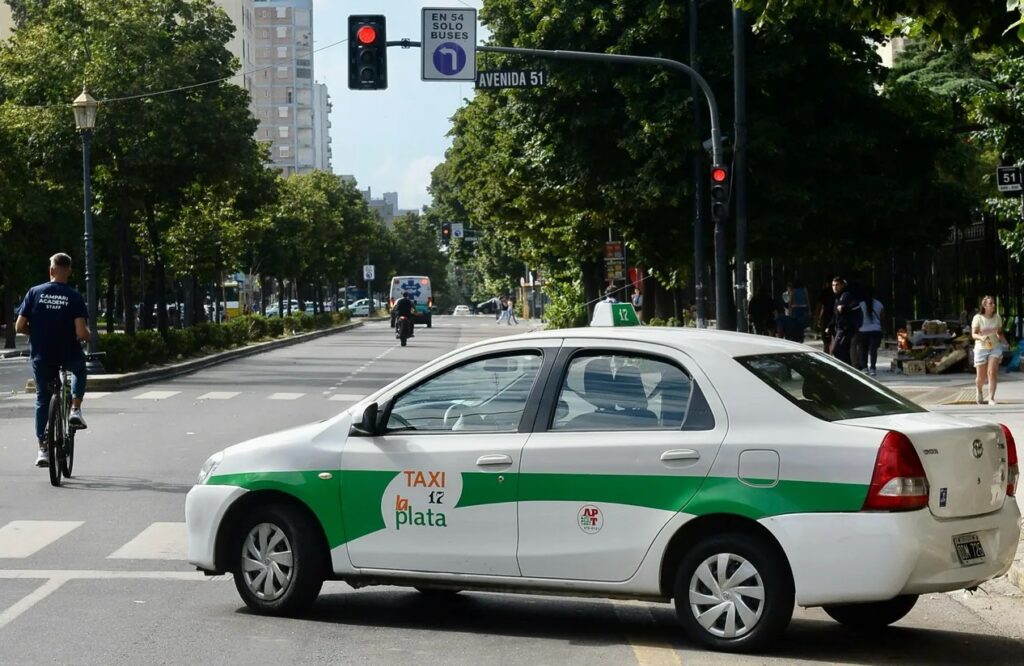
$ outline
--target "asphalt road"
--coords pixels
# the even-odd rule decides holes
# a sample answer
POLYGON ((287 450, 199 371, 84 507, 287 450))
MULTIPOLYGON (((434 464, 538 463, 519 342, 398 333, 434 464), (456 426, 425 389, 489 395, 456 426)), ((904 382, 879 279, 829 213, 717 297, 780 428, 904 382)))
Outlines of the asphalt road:
MULTIPOLYGON (((1024 626, 1024 599, 1004 582, 994 582, 972 596, 959 593, 926 596, 896 629, 873 636, 857 635, 830 621, 820 610, 799 610, 784 643, 772 655, 751 657, 718 655, 695 650, 684 643, 669 605, 467 592, 443 603, 397 587, 353 590, 340 583, 328 583, 311 613, 299 620, 264 618, 248 613, 227 577, 203 578, 184 561, 183 502, 201 464, 211 452, 249 437, 331 416, 366 394, 432 358, 466 343, 527 328, 496 327, 493 318, 437 318, 435 328, 420 330, 407 348, 399 347, 383 322, 123 392, 88 396, 84 410, 91 429, 79 434, 75 478, 59 489, 50 488, 45 470, 33 468, 32 396, 0 397, 0 664, 274 663, 621 664, 905 663, 910 664, 1020 664, 1024 626)), ((23 385, 29 366, 18 360, 0 362, 0 388, 12 381, 23 385)))

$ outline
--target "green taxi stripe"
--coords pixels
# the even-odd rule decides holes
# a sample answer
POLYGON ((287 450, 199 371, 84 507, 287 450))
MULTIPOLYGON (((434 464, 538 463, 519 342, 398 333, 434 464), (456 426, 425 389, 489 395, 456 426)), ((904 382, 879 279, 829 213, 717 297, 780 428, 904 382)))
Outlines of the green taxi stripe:
MULTIPOLYGON (((464 472, 462 476, 462 491, 455 509, 519 501, 550 501, 621 504, 674 512, 683 510, 694 515, 720 513, 738 515, 755 520, 770 516, 799 513, 859 511, 862 507, 868 487, 861 484, 782 480, 773 485, 768 482, 721 477, 700 478, 691 476, 464 472)), ((246 473, 219 475, 210 478, 207 484, 239 486, 253 491, 274 490, 292 495, 310 507, 323 526, 330 548, 335 547, 385 528, 381 507, 384 491, 400 471, 354 470, 318 470, 312 471, 246 473), (319 473, 329 471, 338 482, 320 479, 319 473)))

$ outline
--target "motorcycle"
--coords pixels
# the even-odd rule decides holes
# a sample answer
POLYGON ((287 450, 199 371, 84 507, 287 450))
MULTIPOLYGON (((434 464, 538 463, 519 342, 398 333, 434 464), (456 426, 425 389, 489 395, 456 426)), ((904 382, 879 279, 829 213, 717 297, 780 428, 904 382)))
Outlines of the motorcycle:
POLYGON ((412 323, 409 317, 405 315, 396 316, 395 331, 395 337, 400 339, 401 346, 407 346, 407 340, 412 334, 412 323))

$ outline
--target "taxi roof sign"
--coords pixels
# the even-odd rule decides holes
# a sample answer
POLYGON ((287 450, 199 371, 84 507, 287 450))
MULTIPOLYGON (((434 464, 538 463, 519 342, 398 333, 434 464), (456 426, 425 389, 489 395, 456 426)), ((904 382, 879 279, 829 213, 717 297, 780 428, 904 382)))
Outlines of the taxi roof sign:
POLYGON ((596 304, 593 317, 589 326, 598 327, 639 326, 640 322, 632 303, 623 303, 602 301, 596 304))

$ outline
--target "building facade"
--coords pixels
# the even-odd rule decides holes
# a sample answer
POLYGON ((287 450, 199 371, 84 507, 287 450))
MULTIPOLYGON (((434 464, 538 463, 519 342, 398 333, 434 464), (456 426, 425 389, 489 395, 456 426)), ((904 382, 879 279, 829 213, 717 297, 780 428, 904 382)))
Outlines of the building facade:
POLYGON ((228 50, 236 57, 239 63, 239 73, 231 82, 247 90, 251 95, 253 91, 253 77, 255 68, 254 53, 254 8, 255 0, 215 0, 216 4, 222 8, 235 25, 235 35, 227 45, 228 50))
POLYGON ((8 5, 2 0, 0 0, 0 40, 4 40, 9 37, 13 29, 13 23, 11 11, 8 5))
POLYGON ((320 170, 331 171, 332 152, 330 130, 332 124, 330 120, 330 113, 333 107, 326 83, 314 83, 313 92, 314 142, 314 168, 320 170))
POLYGON ((260 123, 256 138, 270 147, 270 165, 286 176, 313 171, 315 163, 313 85, 313 17, 312 0, 254 0, 254 38, 256 71, 253 78, 253 102, 256 116, 260 123))

